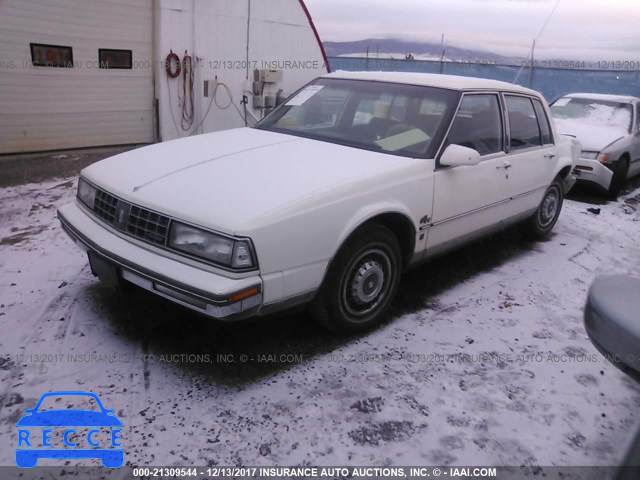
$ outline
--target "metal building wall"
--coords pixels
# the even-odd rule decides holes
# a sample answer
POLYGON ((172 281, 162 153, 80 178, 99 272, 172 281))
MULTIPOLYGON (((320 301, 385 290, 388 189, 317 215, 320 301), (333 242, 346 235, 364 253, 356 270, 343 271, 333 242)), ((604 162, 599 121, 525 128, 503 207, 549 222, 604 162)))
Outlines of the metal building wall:
POLYGON ((238 106, 243 94, 248 96, 249 124, 254 124, 254 117, 260 117, 262 112, 252 108, 252 84, 254 68, 282 67, 283 81, 265 86, 265 93, 274 94, 281 88, 285 95, 292 93, 309 81, 327 71, 323 52, 301 0, 158 0, 157 23, 156 28, 158 39, 157 46, 156 95, 159 101, 160 138, 164 140, 244 126, 243 116, 232 106, 223 109, 231 100, 225 88, 219 87, 217 105, 204 96, 204 80, 216 80, 228 86, 234 103, 238 106), (191 128, 184 131, 180 125, 181 115, 178 97, 181 86, 179 79, 168 79, 163 62, 170 50, 183 57, 186 49, 194 59, 199 58, 195 75, 195 119, 191 128))
POLYGON ((152 57, 152 0, 106 0, 98 1, 76 0, 1 0, 0 5, 0 153, 23 152, 106 145, 151 142, 153 138, 153 70, 150 66, 152 57), (30 47, 31 42, 73 47, 74 68, 32 67, 30 47), (95 69, 99 48, 125 49, 133 51, 134 70, 95 69))

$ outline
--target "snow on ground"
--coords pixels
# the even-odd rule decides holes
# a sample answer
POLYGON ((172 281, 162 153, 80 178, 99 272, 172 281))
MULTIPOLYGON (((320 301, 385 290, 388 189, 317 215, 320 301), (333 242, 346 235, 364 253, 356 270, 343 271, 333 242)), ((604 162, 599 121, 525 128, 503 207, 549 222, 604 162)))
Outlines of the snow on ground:
POLYGON ((56 207, 74 199, 75 179, 0 188, 0 326, 0 465, 13 465, 17 420, 44 392, 56 390, 86 390, 95 392, 122 419, 126 463, 137 465, 382 465, 614 465, 619 463, 639 423, 640 388, 597 354, 584 333, 581 315, 587 289, 594 276, 604 273, 637 274, 639 266, 640 187, 614 203, 602 204, 599 216, 587 211, 589 204, 568 199, 552 239, 542 243, 525 241, 517 231, 508 231, 441 258, 405 275, 391 322, 366 335, 348 338, 331 336, 301 313, 229 325, 216 324, 139 290, 125 296, 108 291, 90 274, 86 259, 61 230, 55 216, 56 207))

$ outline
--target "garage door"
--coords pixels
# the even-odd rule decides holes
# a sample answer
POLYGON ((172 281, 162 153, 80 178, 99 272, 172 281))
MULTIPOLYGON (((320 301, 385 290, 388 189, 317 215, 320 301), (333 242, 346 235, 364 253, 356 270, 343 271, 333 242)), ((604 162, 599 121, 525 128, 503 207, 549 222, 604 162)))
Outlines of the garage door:
POLYGON ((114 0, 102 1, 70 0, 3 0, 0 4, 0 153, 24 152, 93 146, 151 142, 153 137, 152 0, 114 0))

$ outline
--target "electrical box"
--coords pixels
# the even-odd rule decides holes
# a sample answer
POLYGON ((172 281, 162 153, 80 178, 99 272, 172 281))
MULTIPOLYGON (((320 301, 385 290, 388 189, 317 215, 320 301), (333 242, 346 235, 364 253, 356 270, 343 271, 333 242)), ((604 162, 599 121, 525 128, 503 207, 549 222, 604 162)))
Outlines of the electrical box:
POLYGON ((218 80, 204 80, 204 89, 203 96, 206 98, 212 97, 215 90, 217 81, 218 80))
POLYGON ((269 109, 274 108, 276 103, 276 99, 275 95, 265 95, 264 98, 264 108, 269 109))
POLYGON ((272 83, 281 82, 283 77, 283 70, 264 69, 260 71, 260 81, 267 83, 272 83))

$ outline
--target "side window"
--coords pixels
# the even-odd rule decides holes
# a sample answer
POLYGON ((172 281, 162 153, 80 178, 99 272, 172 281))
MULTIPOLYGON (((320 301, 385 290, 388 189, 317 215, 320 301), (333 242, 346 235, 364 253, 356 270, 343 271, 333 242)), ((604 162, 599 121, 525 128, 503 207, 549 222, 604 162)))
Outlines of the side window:
POLYGON ((510 145, 512 150, 534 147, 542 145, 542 141, 538 124, 532 102, 529 98, 517 96, 505 95, 507 111, 508 112, 510 128, 510 145))
POLYGON ((553 143, 549 121, 543 106, 539 100, 534 99, 533 102, 539 125, 541 132, 542 139, 542 143, 546 145, 553 143))
POLYGON ((503 151, 503 129, 498 96, 494 94, 467 94, 463 98, 450 130, 447 140, 447 144, 455 144, 475 149, 482 155, 503 151))

